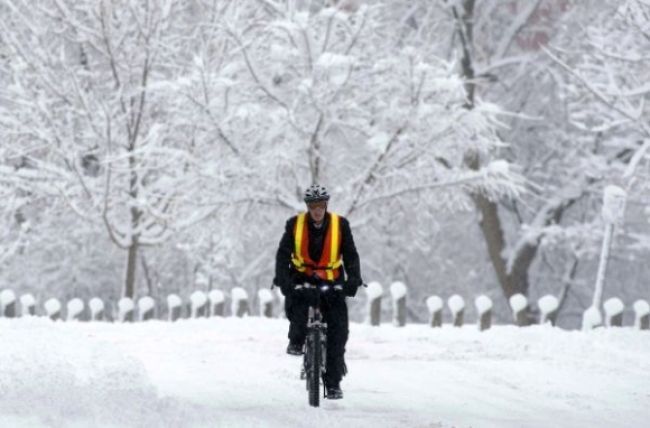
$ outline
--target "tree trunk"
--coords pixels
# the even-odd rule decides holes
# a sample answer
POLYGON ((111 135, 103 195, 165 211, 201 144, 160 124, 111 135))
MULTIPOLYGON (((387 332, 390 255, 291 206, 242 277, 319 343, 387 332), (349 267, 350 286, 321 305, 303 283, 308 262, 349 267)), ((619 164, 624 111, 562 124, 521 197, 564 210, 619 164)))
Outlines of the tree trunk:
POLYGON ((134 300, 135 288, 136 271, 137 265, 139 244, 136 238, 128 248, 127 259, 126 272, 124 290, 123 297, 128 297, 134 300))

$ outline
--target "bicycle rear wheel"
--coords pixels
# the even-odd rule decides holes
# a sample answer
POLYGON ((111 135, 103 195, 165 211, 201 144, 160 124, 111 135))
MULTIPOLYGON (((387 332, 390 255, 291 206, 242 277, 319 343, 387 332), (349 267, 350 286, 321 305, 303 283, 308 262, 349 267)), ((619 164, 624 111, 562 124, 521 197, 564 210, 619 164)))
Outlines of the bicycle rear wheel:
POLYGON ((320 391, 320 378, 322 357, 320 339, 320 331, 317 329, 313 329, 309 334, 307 340, 309 356, 308 361, 308 366, 306 370, 308 388, 309 404, 314 407, 319 407, 320 391))

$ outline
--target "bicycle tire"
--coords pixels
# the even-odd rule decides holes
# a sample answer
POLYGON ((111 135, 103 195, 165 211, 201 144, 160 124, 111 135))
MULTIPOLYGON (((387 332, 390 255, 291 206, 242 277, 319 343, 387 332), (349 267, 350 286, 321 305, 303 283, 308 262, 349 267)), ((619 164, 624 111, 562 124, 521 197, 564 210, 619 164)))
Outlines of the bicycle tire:
POLYGON ((321 353, 320 336, 320 331, 316 329, 310 332, 310 337, 308 338, 310 357, 308 360, 309 365, 307 373, 308 392, 309 400, 309 405, 315 407, 319 407, 320 391, 320 383, 321 361, 322 357, 321 353))

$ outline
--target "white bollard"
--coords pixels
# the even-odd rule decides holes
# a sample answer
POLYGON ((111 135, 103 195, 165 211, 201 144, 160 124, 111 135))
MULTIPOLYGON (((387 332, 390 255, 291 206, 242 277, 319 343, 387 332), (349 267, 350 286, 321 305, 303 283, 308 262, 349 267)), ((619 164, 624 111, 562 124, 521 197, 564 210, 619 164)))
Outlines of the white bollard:
POLYGON ((635 328, 641 330, 650 330, 650 306, 646 300, 639 299, 635 302, 633 307, 635 312, 635 328))
POLYGON ((239 287, 235 287, 231 290, 231 294, 232 302, 231 311, 233 316, 242 317, 249 312, 248 293, 243 288, 239 287))
POLYGON ((85 306, 84 302, 78 298, 74 298, 68 302, 66 306, 66 321, 79 321, 83 313, 85 306))
POLYGON ((453 320, 453 325, 456 327, 462 327, 464 320, 464 314, 465 302, 463 298, 459 295, 456 294, 451 296, 448 300, 447 304, 452 314, 453 320))
POLYGON ((557 312, 559 305, 559 301, 555 296, 551 295, 545 295, 538 300, 538 306, 540 310, 540 324, 544 324, 549 323, 554 326, 556 324, 557 312))
POLYGON ((523 294, 517 293, 510 297, 509 302, 511 308, 513 313, 513 317, 515 321, 517 326, 524 326, 528 325, 527 313, 528 305, 528 300, 523 294))
POLYGON ((142 296, 138 301, 138 317, 139 321, 146 321, 151 320, 155 318, 155 305, 156 307, 155 300, 150 296, 142 296))
POLYGON ((198 290, 193 292, 190 296, 190 317, 194 319, 201 317, 205 317, 207 312, 208 300, 208 296, 202 291, 198 290))
POLYGON ((602 319, 601 312, 595 307, 591 306, 583 313, 582 328, 584 330, 589 330, 593 329, 602 325, 602 319))
POLYGON ((369 283, 367 288, 365 289, 367 298, 367 322, 372 326, 379 326, 381 322, 381 304, 383 293, 383 288, 379 282, 374 281, 369 283))
POLYGON ((168 313, 169 311, 168 317, 169 321, 174 321, 178 320, 181 316, 182 302, 181 298, 176 294, 170 294, 167 298, 168 313))
POLYGON ((135 305, 132 299, 128 297, 122 297, 118 302, 118 322, 134 322, 134 313, 135 305))
POLYGON ((44 308, 48 317, 52 320, 56 320, 60 319, 61 315, 61 304, 59 300, 55 298, 51 298, 44 303, 44 308))
POLYGON ((16 303, 16 297, 14 292, 9 289, 4 289, 0 294, 0 316, 9 318, 13 318, 17 316, 16 303))
POLYGON ((402 327, 406 325, 406 308, 407 286, 402 282, 398 281, 392 283, 390 287, 390 292, 392 297, 393 303, 393 324, 398 327, 402 327))
POLYGON ((269 289, 260 289, 258 292, 259 307, 260 311, 260 316, 263 317, 269 318, 273 317, 273 303, 274 299, 273 294, 269 289))
POLYGON ((90 321, 98 321, 104 319, 104 313, 105 307, 104 302, 99 298, 95 297, 90 300, 88 305, 90 310, 90 321))
POLYGON ((221 290, 214 289, 209 291, 208 298, 210 303, 209 312, 210 316, 224 316, 224 312, 225 296, 221 290))
POLYGON ((624 306, 623 302, 618 298, 614 297, 609 299, 604 303, 605 317, 605 325, 608 327, 622 327, 622 320, 623 316, 624 306))
POLYGON ((430 316, 430 327, 442 327, 442 311, 444 307, 444 303, 442 299, 438 296, 434 295, 427 298, 426 303, 430 316))
POLYGON ((35 315, 36 301, 32 294, 27 293, 20 297, 21 309, 21 316, 35 315))
POLYGON ((484 331, 491 328, 491 320, 493 304, 492 300, 488 297, 484 295, 481 295, 475 298, 475 305, 479 319, 478 324, 479 331, 484 331))

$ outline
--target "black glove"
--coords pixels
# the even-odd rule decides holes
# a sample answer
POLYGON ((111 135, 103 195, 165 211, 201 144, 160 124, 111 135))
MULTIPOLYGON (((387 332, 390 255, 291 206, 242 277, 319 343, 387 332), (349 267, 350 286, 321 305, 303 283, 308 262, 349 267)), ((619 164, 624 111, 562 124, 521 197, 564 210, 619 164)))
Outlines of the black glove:
POLYGON ((346 296, 350 297, 354 297, 360 284, 360 281, 355 279, 349 279, 344 283, 343 288, 343 292, 346 296))

